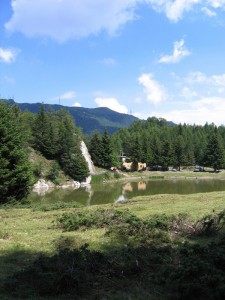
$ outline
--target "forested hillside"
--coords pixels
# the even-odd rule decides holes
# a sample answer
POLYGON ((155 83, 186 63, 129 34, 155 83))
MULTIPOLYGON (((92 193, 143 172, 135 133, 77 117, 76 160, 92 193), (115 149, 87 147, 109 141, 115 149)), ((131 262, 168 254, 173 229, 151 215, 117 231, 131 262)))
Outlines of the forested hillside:
POLYGON ((80 145, 82 135, 79 129, 75 127, 73 119, 67 110, 60 110, 56 112, 46 111, 44 106, 40 106, 40 110, 37 114, 33 114, 27 111, 21 112, 17 105, 10 105, 4 102, 0 101, 0 202, 5 202, 11 200, 19 200, 23 198, 28 194, 30 187, 41 175, 40 166, 32 164, 29 157, 30 149, 33 149, 52 162, 52 166, 48 176, 50 180, 54 181, 57 177, 60 168, 67 175, 74 180, 81 181, 87 177, 89 173, 87 164, 81 152, 80 145))
MULTIPOLYGON (((128 128, 120 128, 115 134, 111 136, 111 145, 114 158, 119 156, 121 152, 125 153, 129 160, 135 162, 135 161, 144 162, 151 166, 157 165, 166 166, 178 166, 176 167, 199 165, 212 167, 215 171, 224 167, 225 139, 225 126, 218 127, 213 124, 206 124, 203 126, 182 124, 175 126, 169 125, 167 121, 163 119, 159 119, 152 117, 145 121, 139 120, 135 122, 128 128)), ((93 156, 94 161, 97 162, 101 160, 101 152, 99 139, 100 137, 95 133, 90 140, 90 150, 93 156), (93 150, 98 146, 98 151, 93 150)))
MULTIPOLYGON (((99 131, 102 134, 106 128, 110 135, 120 128, 130 126, 134 121, 139 119, 131 115, 119 113, 109 109, 105 107, 93 108, 74 107, 70 107, 54 104, 52 105, 48 104, 44 104, 45 110, 48 111, 56 112, 62 109, 66 110, 70 113, 74 120, 77 127, 81 128, 84 134, 86 135, 94 133, 95 131, 99 131)), ((36 114, 40 111, 41 103, 17 103, 18 107, 23 111, 28 111, 36 114)), ((16 103, 12 100, 7 100, 11 105, 16 103)))

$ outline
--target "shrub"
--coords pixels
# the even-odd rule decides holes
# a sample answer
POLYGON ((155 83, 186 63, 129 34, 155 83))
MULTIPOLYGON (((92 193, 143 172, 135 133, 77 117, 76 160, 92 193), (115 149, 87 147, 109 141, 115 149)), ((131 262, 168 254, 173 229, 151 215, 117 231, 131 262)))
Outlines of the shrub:
POLYGON ((214 234, 219 231, 224 227, 225 223, 225 210, 224 210, 219 213, 216 214, 216 213, 211 214, 204 217, 200 220, 196 222, 195 226, 195 230, 196 234, 201 235, 209 235, 214 234))
POLYGON ((68 231, 76 230, 82 227, 87 228, 91 227, 100 228, 108 226, 115 224, 126 223, 130 224, 136 222, 140 222, 136 216, 132 215, 127 211, 121 211, 113 209, 100 209, 93 212, 87 211, 83 212, 65 213, 60 217, 57 220, 58 225, 65 230, 68 231))
POLYGON ((53 161, 51 165, 51 167, 46 176, 47 179, 53 181, 53 182, 57 180, 57 175, 58 177, 60 168, 57 162, 55 161, 53 161))

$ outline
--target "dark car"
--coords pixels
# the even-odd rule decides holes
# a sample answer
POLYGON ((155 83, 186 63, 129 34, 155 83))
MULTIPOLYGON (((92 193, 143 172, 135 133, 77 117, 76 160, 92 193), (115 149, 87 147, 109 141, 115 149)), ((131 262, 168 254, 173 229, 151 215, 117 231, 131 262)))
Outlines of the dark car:
POLYGON ((204 172, 204 168, 200 167, 196 167, 194 170, 194 172, 204 172))
POLYGON ((164 166, 154 165, 155 166, 151 166, 149 167, 149 171, 168 171, 169 170, 168 166, 164 166))

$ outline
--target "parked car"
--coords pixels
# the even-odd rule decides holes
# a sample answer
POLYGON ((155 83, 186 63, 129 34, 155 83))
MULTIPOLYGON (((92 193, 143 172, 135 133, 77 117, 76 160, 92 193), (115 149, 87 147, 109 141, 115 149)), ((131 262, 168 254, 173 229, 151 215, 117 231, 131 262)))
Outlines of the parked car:
POLYGON ((154 165, 156 166, 151 166, 149 167, 149 171, 168 171, 169 170, 168 166, 164 166, 154 165))
POLYGON ((204 168, 200 167, 196 167, 194 170, 194 172, 204 172, 204 168))
POLYGON ((175 165, 172 169, 173 172, 175 172, 179 171, 179 168, 176 166, 175 165))

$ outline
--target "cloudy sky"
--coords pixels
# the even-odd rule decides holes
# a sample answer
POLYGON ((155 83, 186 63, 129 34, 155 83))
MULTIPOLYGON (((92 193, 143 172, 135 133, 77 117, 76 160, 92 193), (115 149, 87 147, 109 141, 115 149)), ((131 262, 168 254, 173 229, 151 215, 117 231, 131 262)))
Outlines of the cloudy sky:
POLYGON ((13 98, 18 102, 31 102, 58 103, 69 106, 97 107, 104 106, 119 112, 132 114, 142 119, 153 116, 166 118, 175 122, 203 124, 213 122, 218 125, 225 124, 225 0, 76 0, 0 0, 0 98, 13 98))

